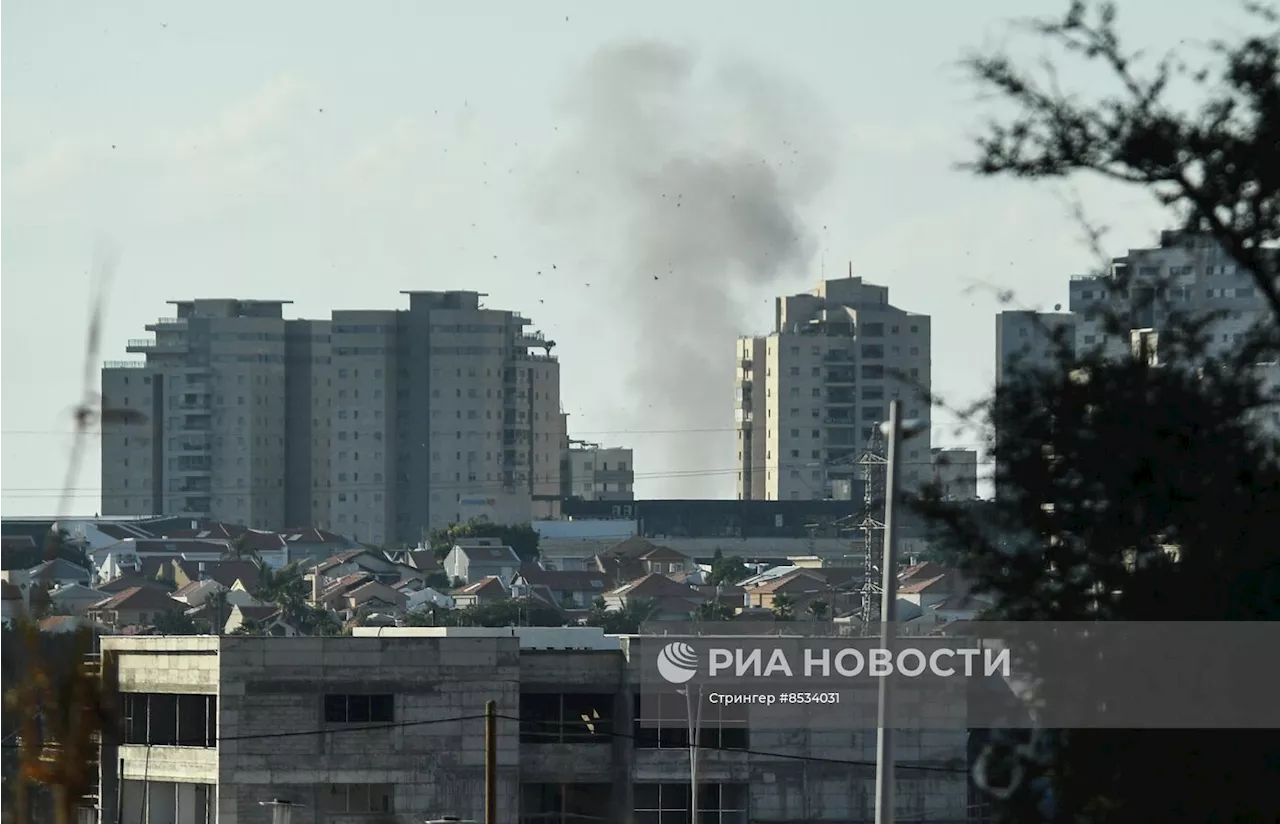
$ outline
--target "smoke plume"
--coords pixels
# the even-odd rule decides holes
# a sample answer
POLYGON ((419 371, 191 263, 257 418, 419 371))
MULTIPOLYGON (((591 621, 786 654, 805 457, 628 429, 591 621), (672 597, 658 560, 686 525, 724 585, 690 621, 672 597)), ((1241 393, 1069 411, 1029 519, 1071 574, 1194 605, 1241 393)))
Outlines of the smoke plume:
POLYGON ((732 426, 736 336, 752 333, 745 306, 761 310, 789 277, 806 276, 815 245, 798 214, 830 178, 832 154, 820 110, 802 92, 770 78, 751 64, 714 64, 688 51, 659 42, 621 44, 596 52, 569 91, 556 126, 562 141, 542 195, 543 215, 571 230, 603 267, 592 287, 618 325, 612 345, 629 363, 625 405, 632 413, 626 429, 672 431, 650 437, 610 438, 635 448, 642 473, 660 472, 668 477, 637 481, 663 497, 732 497, 737 454, 732 426))

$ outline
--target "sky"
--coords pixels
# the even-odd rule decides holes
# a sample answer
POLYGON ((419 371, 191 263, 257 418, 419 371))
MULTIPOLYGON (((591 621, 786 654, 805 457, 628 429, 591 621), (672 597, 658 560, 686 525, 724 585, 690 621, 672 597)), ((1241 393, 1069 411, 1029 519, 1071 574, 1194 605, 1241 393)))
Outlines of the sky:
MULTIPOLYGON (((1033 41, 1011 37, 1010 19, 1066 7, 1055 0, 770 3, 740 0, 632 4, 587 2, 277 2, 103 3, 7 0, 2 8, 0 64, 0 312, 0 508, 6 516, 55 514, 71 449, 72 411, 81 394, 93 272, 109 248, 115 265, 98 360, 126 359, 126 339, 146 336, 144 324, 172 313, 165 301, 209 296, 292 300, 289 317, 326 317, 333 308, 406 308, 401 290, 470 289, 486 293, 489 307, 519 310, 556 341, 571 437, 634 448, 637 497, 733 497, 733 335, 768 332, 775 298, 849 272, 890 288, 891 303, 933 317, 933 389, 954 408, 982 398, 993 385, 996 291, 1013 289, 1018 307, 1048 309, 1066 301, 1067 278, 1095 263, 1063 201, 1078 196, 1093 221, 1109 226, 1108 253, 1149 245, 1169 219, 1144 193, 1083 180, 1059 186, 977 178, 955 166, 972 155, 972 138, 992 108, 957 64, 968 50, 1007 45, 1029 62, 1046 52, 1033 41), (635 193, 690 158, 709 181, 752 152, 767 169, 754 179, 776 199, 795 249, 774 258, 757 242, 751 257, 723 245, 778 225, 772 213, 722 225, 715 210, 657 220, 635 193), (636 53, 665 55, 706 82, 673 80, 650 101, 652 76, 617 69, 636 53), (666 381, 636 364, 668 366, 666 381), (708 354, 694 365, 687 354, 701 345, 708 354), (658 272, 674 251, 688 256, 658 272)), ((1122 0, 1120 26, 1136 45, 1157 50, 1242 26, 1231 5, 1171 0, 1122 0)), ((100 481, 97 442, 86 451, 65 515, 97 512, 100 481)), ((982 436, 938 410, 933 445, 975 446, 982 436)), ((1063 81, 1086 95, 1110 88, 1096 73, 1063 68, 1063 81)), ((677 174, 664 180, 663 198, 683 186, 677 174)))

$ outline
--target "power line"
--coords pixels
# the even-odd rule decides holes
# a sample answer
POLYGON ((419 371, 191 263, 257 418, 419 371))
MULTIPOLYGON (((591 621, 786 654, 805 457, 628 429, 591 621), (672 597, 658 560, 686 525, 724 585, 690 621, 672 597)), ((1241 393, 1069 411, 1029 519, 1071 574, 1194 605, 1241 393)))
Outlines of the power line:
MULTIPOLYGON (((151 489, 110 489, 99 486, 62 488, 58 487, 4 487, 4 497, 21 498, 47 498, 56 497, 64 492, 88 494, 110 491, 113 498, 132 497, 146 498, 151 495, 151 489), (11 495, 11 491, 21 493, 39 493, 11 495)), ((559 475, 535 476, 531 479, 514 484, 490 480, 429 482, 425 487, 430 491, 455 491, 478 494, 484 491, 502 491, 514 486, 551 482, 560 479, 559 475)), ((164 495, 238 495, 277 494, 286 488, 278 485, 257 485, 183 490, 163 490, 164 495)), ((743 472, 742 467, 719 469, 685 470, 661 472, 633 473, 633 480, 647 480, 716 477, 743 472)), ((385 492, 402 484, 394 482, 340 482, 317 488, 326 490, 330 493, 365 492, 385 492)), ((787 471, 833 469, 845 468, 844 464, 825 464, 817 461, 789 464, 758 465, 751 467, 752 471, 787 471)), ((934 467, 934 461, 900 461, 901 466, 934 467)), ((995 465, 995 460, 983 459, 975 463, 984 466, 995 465)))
MULTIPOLYGON (((485 714, 389 723, 289 731, 241 734, 215 737, 211 740, 216 744, 255 740, 271 740, 414 728, 440 724, 484 720, 485 714)), ((809 763, 859 767, 875 767, 874 760, 843 759, 724 746, 699 744, 699 749, 728 752, 809 763)), ((968 768, 933 764, 897 764, 898 768, 927 772, 936 772, 952 774, 968 774, 968 768)), ((640 739, 637 735, 614 731, 594 731, 588 735, 636 741, 640 739)), ((202 746, 212 739, 203 738, 197 739, 176 739, 163 745, 170 746, 202 746)), ((579 722, 550 722, 537 719, 539 730, 552 726, 579 728, 579 722)), ((495 718, 520 724, 521 718, 498 713, 495 718)), ((21 748, 19 743, 5 743, 4 748, 21 748)), ((162 744, 146 744, 148 748, 162 744)), ((671 749, 687 749, 687 745, 671 749)))
MULTIPOLYGON (((632 429, 610 430, 574 430, 572 436, 601 435, 675 435, 688 434, 731 433, 740 431, 738 427, 713 427, 707 428, 632 429)), ((87 430, 80 432, 73 430, 40 430, 6 429, 0 431, 4 435, 37 436, 52 436, 71 437, 79 435, 94 437, 101 437, 104 433, 100 430, 87 430)), ((985 443, 971 442, 950 444, 950 446, 974 448, 985 447, 985 443)), ((951 428, 951 424, 939 424, 932 427, 934 430, 951 428)), ((123 434, 125 430, 121 429, 119 433, 123 434)))

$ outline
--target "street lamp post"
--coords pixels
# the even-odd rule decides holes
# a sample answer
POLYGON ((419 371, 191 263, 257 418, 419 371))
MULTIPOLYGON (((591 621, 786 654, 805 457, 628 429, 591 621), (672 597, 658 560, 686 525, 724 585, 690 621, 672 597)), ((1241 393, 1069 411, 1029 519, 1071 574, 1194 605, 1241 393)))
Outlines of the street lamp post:
MULTIPOLYGON (((885 425, 887 437, 887 476, 885 500, 883 560, 881 566, 881 624, 880 647, 891 652, 894 646, 896 628, 894 624, 897 586, 896 551, 896 525, 895 509, 900 467, 899 448, 903 432, 900 401, 894 400, 890 403, 889 420, 885 425)), ((891 673, 880 679, 878 686, 878 718, 877 733, 875 824, 891 824, 895 819, 894 766, 893 758, 891 673)))

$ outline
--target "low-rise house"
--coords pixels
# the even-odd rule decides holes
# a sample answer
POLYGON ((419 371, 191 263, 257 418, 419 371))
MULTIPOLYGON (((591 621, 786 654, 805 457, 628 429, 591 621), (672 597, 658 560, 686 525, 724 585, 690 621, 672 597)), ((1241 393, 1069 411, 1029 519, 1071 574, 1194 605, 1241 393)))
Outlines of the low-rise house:
POLYGON ((200 607, 219 593, 227 591, 225 587, 217 581, 210 578, 201 580, 191 581, 185 585, 180 587, 171 594, 172 598, 190 607, 200 607))
POLYGON ((186 539, 127 539, 89 552, 97 574, 97 581, 101 583, 110 581, 131 571, 144 571, 144 564, 150 559, 159 559, 159 564, 166 560, 219 561, 228 550, 230 545, 225 541, 186 539))
POLYGON ((46 588, 54 588, 68 584, 81 584, 88 586, 91 582, 92 574, 90 570, 64 559, 59 558, 46 561, 26 571, 27 581, 38 582, 46 588))
POLYGON ((88 618, 113 630, 117 630, 126 626, 150 626, 162 613, 175 613, 181 611, 184 605, 176 601, 167 594, 158 590, 146 587, 133 587, 104 600, 85 611, 88 618))
POLYGON ((474 538, 458 541, 445 558, 444 570, 451 580, 461 579, 467 585, 492 576, 508 582, 523 564, 516 552, 496 538, 474 538))
POLYGON ((6 625, 9 625, 23 613, 25 606, 23 593, 17 586, 6 581, 0 580, 0 616, 6 625))
POLYGON ((341 594, 332 605, 341 614, 348 618, 354 617, 358 614, 372 612, 398 614, 406 612, 407 596, 387 585, 372 579, 341 594))
POLYGON ((454 591, 452 595, 456 608, 462 608, 500 601, 510 598, 511 594, 498 576, 489 576, 459 589, 454 591))
POLYGON ((456 605, 455 599, 451 596, 424 585, 420 588, 411 591, 401 590, 406 596, 406 611, 410 612, 435 606, 444 609, 453 609, 456 605))
POLYGON ((653 604, 655 612, 651 617, 656 620, 682 620, 688 618, 707 598, 692 586, 676 582, 658 573, 651 573, 641 578, 624 584, 602 595, 606 606, 609 610, 623 610, 629 603, 646 602, 653 604))
POLYGON ((821 616, 825 621, 860 607, 863 572, 859 569, 840 567, 789 567, 776 576, 754 576, 743 584, 745 606, 773 610, 775 597, 785 595, 795 616, 802 619, 821 616), (816 613, 809 606, 818 602, 826 606, 815 607, 816 613))
POLYGON ((158 569, 150 575, 143 573, 130 573, 107 582, 98 584, 93 588, 109 595, 113 595, 135 587, 144 587, 156 590, 166 594, 173 592, 176 588, 171 580, 155 577, 158 569))
POLYGON ((261 579, 261 569, 256 563, 246 560, 193 561, 184 559, 174 559, 162 570, 180 587, 199 580, 208 579, 216 581, 226 589, 230 589, 239 581, 243 583, 244 589, 251 591, 257 587, 261 579))
POLYGON ((650 574, 668 575, 688 572, 698 568, 692 558, 668 547, 656 545, 639 536, 629 538, 593 558, 593 566, 601 572, 609 575, 616 581, 633 581, 650 574))
POLYGON ((443 566, 433 550, 427 549, 406 549, 402 550, 389 550, 385 553, 391 561, 404 565, 424 575, 443 570, 443 566))
POLYGON ((384 555, 368 550, 359 549, 341 553, 322 561, 311 570, 311 574, 319 573, 324 579, 337 580, 353 574, 366 574, 384 584, 389 586, 403 579, 407 568, 393 562, 384 555))
POLYGON ((585 609, 598 597, 613 588, 613 581, 609 576, 599 572, 576 570, 547 570, 535 565, 526 565, 508 580, 508 587, 514 597, 538 597, 555 606, 566 609, 585 609))
POLYGON ((251 630, 256 634, 262 634, 277 637, 298 637, 303 634, 285 619, 279 607, 274 605, 237 605, 232 608, 224 627, 224 634, 233 634, 242 629, 251 630))
POLYGON ((90 607, 108 598, 111 594, 77 583, 73 583, 55 588, 49 592, 50 602, 55 611, 71 615, 82 615, 90 607))
POLYGON ((86 629, 98 634, 103 634, 107 633, 107 628, 83 616, 65 615, 54 615, 43 618, 39 623, 39 628, 42 633, 55 634, 73 634, 86 629))

